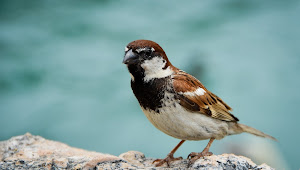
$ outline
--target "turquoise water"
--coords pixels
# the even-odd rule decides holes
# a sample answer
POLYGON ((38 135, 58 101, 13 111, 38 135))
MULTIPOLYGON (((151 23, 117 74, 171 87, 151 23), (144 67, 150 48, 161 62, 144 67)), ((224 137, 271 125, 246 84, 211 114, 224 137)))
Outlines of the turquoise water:
MULTIPOLYGON (((279 169, 296 169, 300 167, 298 154, 300 141, 299 130, 299 115, 298 106, 300 102, 299 92, 300 82, 300 28, 300 4, 298 0, 276 1, 248 1, 228 0, 183 2, 183 1, 110 1, 25 1, 1 1, 0 10, 0 140, 5 140, 15 135, 20 135, 27 132, 63 142, 76 147, 117 155, 130 150, 138 150, 150 157, 163 157, 180 141, 164 134, 151 125, 142 112, 130 88, 130 77, 125 66, 121 63, 123 58, 125 45, 134 39, 148 39, 158 42, 165 50, 171 62, 176 66, 194 75, 202 81, 208 89, 222 97, 234 110, 233 112, 242 122, 272 135, 278 139, 278 143, 246 134, 228 137, 211 145, 215 154, 229 153, 231 152, 248 156, 257 162, 265 162, 279 169)), ((190 152, 202 150, 208 141, 185 142, 175 155, 186 157, 190 152)))

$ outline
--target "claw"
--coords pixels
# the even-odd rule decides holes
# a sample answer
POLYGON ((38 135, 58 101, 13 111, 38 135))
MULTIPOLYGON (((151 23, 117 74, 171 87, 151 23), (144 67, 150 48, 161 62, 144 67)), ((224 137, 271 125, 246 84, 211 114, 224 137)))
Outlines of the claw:
POLYGON ((197 155, 199 154, 195 152, 191 152, 188 156, 187 159, 191 159, 197 155))
POLYGON ((196 160, 201 159, 199 158, 206 156, 210 156, 214 154, 211 152, 209 152, 209 149, 212 143, 215 139, 213 138, 211 138, 207 145, 202 152, 199 153, 193 152, 188 155, 188 160, 190 157, 190 161, 188 166, 190 167, 190 165, 195 163, 196 160))
POLYGON ((201 159, 199 158, 206 156, 210 156, 214 154, 211 152, 205 151, 203 151, 199 153, 193 152, 188 155, 188 159, 190 159, 189 166, 190 168, 190 165, 194 164, 196 161, 196 160, 201 159))
POLYGON ((152 162, 154 164, 155 162, 159 162, 156 164, 155 165, 157 167, 161 166, 165 163, 167 163, 167 166, 170 167, 170 163, 174 161, 184 159, 182 157, 174 158, 173 155, 170 154, 169 153, 165 159, 157 159, 152 162))
POLYGON ((167 166, 170 167, 170 162, 183 159, 182 157, 174 158, 173 156, 176 151, 185 141, 186 140, 181 140, 175 147, 167 156, 165 159, 157 159, 152 162, 153 165, 155 162, 159 162, 158 163, 154 165, 157 167, 161 166, 165 163, 167 163, 167 166))

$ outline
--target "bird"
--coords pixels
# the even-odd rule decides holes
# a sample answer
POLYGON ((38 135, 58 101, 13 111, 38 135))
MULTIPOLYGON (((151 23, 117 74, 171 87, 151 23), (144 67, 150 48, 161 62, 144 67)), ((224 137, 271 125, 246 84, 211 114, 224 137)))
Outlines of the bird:
POLYGON ((219 97, 210 91, 197 79, 191 75, 179 69, 172 65, 162 47, 154 41, 141 39, 130 42, 125 48, 125 54, 122 62, 126 65, 131 77, 131 87, 134 94, 137 99, 142 110, 150 122, 159 130, 170 136, 181 140, 175 148, 163 159, 158 159, 152 162, 158 167, 166 163, 168 167, 171 162, 181 159, 183 157, 175 158, 174 154, 179 147, 187 140, 197 141, 202 140, 210 140, 202 152, 191 152, 188 156, 191 164, 202 157, 213 155, 208 150, 215 139, 220 140, 226 136, 238 134, 245 132, 261 137, 277 140, 275 138, 256 129, 246 125, 239 123, 239 119, 231 113, 232 108, 228 105, 219 97))

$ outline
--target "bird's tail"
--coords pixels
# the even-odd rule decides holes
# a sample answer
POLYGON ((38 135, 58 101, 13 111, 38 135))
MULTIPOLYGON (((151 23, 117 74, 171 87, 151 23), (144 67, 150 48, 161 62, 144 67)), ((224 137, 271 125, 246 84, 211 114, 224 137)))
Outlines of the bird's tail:
POLYGON ((237 123, 237 126, 240 128, 238 128, 240 131, 240 133, 245 132, 261 137, 267 138, 277 141, 277 139, 273 137, 258 130, 249 126, 242 124, 237 123))

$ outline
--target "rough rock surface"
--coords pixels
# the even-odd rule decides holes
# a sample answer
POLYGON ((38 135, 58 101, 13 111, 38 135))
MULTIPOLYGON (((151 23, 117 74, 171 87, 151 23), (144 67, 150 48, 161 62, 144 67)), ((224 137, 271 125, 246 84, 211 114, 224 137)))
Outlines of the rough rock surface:
MULTIPOLYGON (((152 158, 146 158, 143 153, 135 151, 130 151, 117 156, 78 149, 56 141, 47 140, 39 136, 34 136, 28 133, 24 135, 13 137, 9 140, 0 142, 0 169, 161 169, 166 168, 166 164, 164 167, 156 168, 152 163, 154 159, 152 158)), ((267 169, 274 169, 265 164, 257 165, 247 158, 242 156, 238 156, 231 154, 224 154, 220 155, 214 155, 197 160, 194 164, 189 166, 189 160, 184 159, 171 163, 170 168, 175 169, 224 169, 228 170, 235 169, 243 170, 252 169, 256 170, 267 169)))

